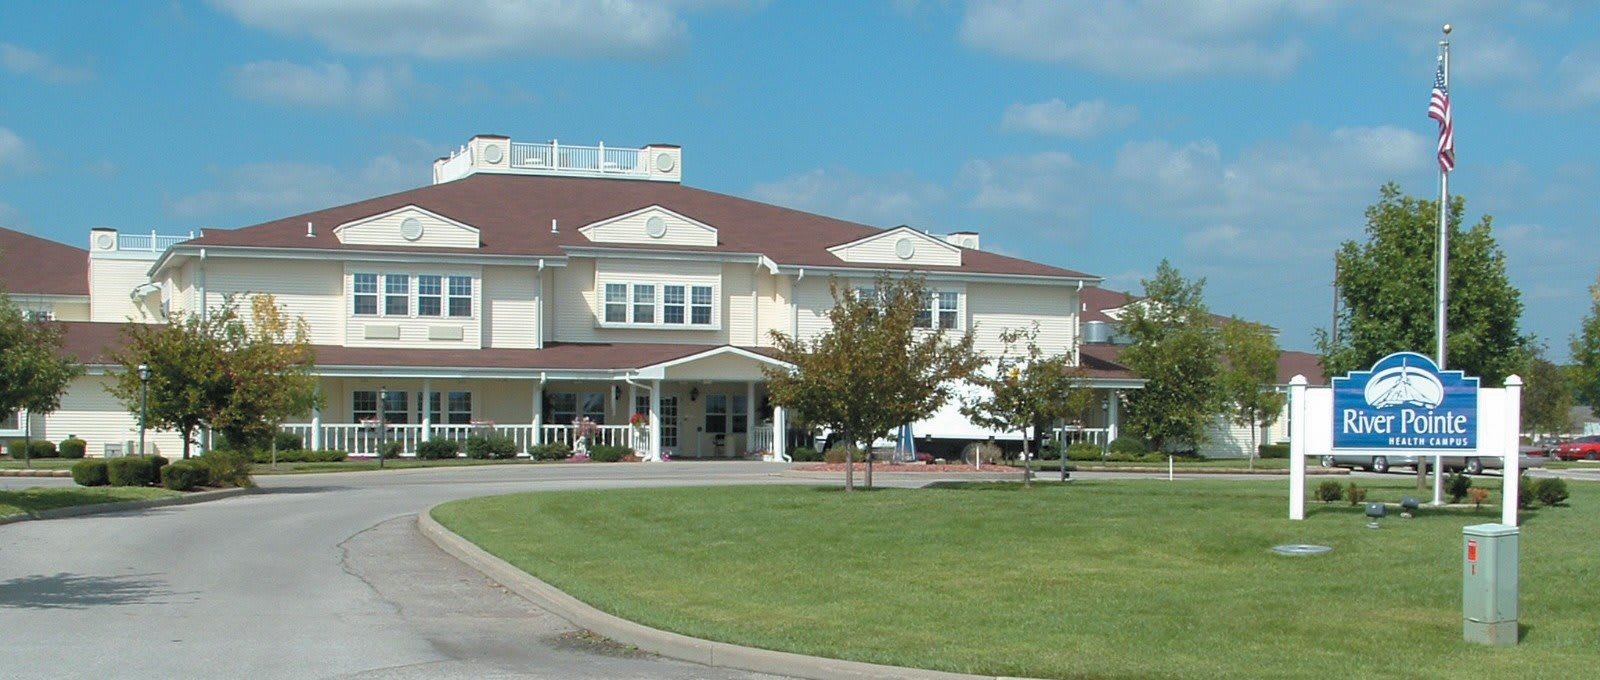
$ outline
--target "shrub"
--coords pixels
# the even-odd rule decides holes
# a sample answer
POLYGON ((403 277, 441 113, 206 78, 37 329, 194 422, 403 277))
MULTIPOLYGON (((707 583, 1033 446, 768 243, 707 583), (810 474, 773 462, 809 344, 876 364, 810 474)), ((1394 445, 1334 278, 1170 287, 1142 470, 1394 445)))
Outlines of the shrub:
MULTIPOLYGON (((276 461, 282 463, 321 462, 341 462, 347 459, 347 452, 335 450, 278 450, 276 461)), ((272 452, 258 450, 251 453, 255 463, 264 464, 272 462, 272 452)))
POLYGON ((303 450, 298 452, 300 460, 296 462, 342 462, 346 460, 348 456, 347 452, 340 450, 303 450))
POLYGON ((207 471, 210 485, 228 487, 252 487, 253 482, 250 476, 250 469, 253 459, 251 455, 236 451, 220 450, 211 450, 196 459, 207 471))
POLYGON ((404 445, 398 441, 389 441, 381 444, 377 447, 377 452, 380 457, 384 459, 398 459, 404 451, 404 445))
POLYGON ((1462 499, 1466 497, 1472 484, 1471 478, 1462 474, 1451 474, 1446 477, 1444 484, 1445 490, 1451 498, 1451 503, 1460 503, 1462 499))
POLYGON ((1532 507, 1534 502, 1534 493, 1532 481, 1525 474, 1520 476, 1518 488, 1518 508, 1527 509, 1532 507))
POLYGON ((1481 505, 1488 500, 1490 493, 1487 489, 1475 487, 1468 489, 1468 494, 1475 504, 1475 509, 1481 509, 1481 505))
POLYGON ((7 452, 13 459, 20 460, 24 458, 25 451, 29 445, 26 439, 13 439, 8 441, 6 447, 7 452))
POLYGON ((570 447, 562 443, 549 443, 536 446, 530 448, 529 453, 531 458, 535 460, 564 460, 571 456, 571 451, 570 447))
POLYGON ((842 464, 846 462, 846 454, 849 450, 851 460, 855 462, 864 462, 859 450, 854 447, 849 447, 841 444, 827 450, 823 456, 825 463, 836 464, 842 464))
POLYGON ((1089 442, 1078 442, 1072 444, 1067 448, 1066 452, 1068 460, 1077 461, 1083 461, 1100 460, 1102 457, 1102 452, 1098 446, 1089 442))
POLYGON ((150 486, 155 480, 150 458, 146 457, 130 457, 126 456, 110 459, 107 463, 107 474, 108 482, 111 486, 134 487, 150 486))
POLYGON ((1340 500, 1343 496, 1343 490, 1340 483, 1334 480, 1324 480, 1318 486, 1316 492, 1316 497, 1320 502, 1327 503, 1340 500))
POLYGON ((73 465, 71 471, 74 482, 81 486, 90 487, 109 485, 107 461, 103 459, 85 459, 73 465))
POLYGON ((36 440, 31 443, 30 447, 29 456, 34 459, 55 458, 59 455, 57 448, 55 444, 46 440, 36 440))
POLYGON ((209 472, 206 466, 197 461, 191 460, 185 460, 163 467, 160 473, 161 485, 165 488, 176 491, 188 491, 209 484, 209 472))
POLYGON ((69 438, 62 441, 59 446, 59 453, 61 458, 68 459, 80 459, 84 458, 87 447, 87 443, 83 440, 79 439, 74 436, 69 436, 69 438))
POLYGON ((473 435, 466 440, 465 450, 469 458, 478 459, 506 459, 515 458, 517 451, 517 445, 512 438, 501 435, 488 434, 490 435, 473 435))
POLYGON ((1132 460, 1147 453, 1148 449, 1144 442, 1136 437, 1126 436, 1121 436, 1111 442, 1108 448, 1111 454, 1121 454, 1128 457, 1120 460, 1132 460))
POLYGON ((459 442, 447 439, 432 439, 419 445, 417 449, 417 457, 421 459, 432 460, 457 458, 460 448, 459 442))
POLYGON ((1289 457, 1290 453, 1290 445, 1285 443, 1277 443, 1273 444, 1262 444, 1258 446, 1259 457, 1263 459, 1285 459, 1289 457))
POLYGON ((153 486, 160 483, 160 471, 169 464, 169 460, 159 455, 152 455, 147 457, 151 469, 150 482, 153 486))
POLYGON ((1051 440, 1045 442, 1034 456, 1036 460, 1052 461, 1060 459, 1062 450, 1062 443, 1056 440, 1051 440))
POLYGON ((304 449, 304 445, 302 437, 298 433, 284 431, 280 431, 274 434, 274 442, 277 450, 281 452, 288 451, 296 451, 304 449))
POLYGON ((1365 501, 1367 497, 1367 490, 1359 486, 1354 482, 1350 482, 1345 490, 1345 499, 1353 506, 1359 505, 1365 501))
POLYGON ((598 462, 618 462, 625 456, 632 452, 632 447, 599 445, 594 447, 590 450, 591 459, 598 462))
POLYGON ((791 459, 795 462, 814 462, 823 460, 822 454, 812 447, 799 447, 790 452, 791 459))
POLYGON ((1565 502, 1569 497, 1568 489, 1565 480, 1557 477, 1550 477, 1539 480, 1532 491, 1539 502, 1547 506, 1556 506, 1565 502))

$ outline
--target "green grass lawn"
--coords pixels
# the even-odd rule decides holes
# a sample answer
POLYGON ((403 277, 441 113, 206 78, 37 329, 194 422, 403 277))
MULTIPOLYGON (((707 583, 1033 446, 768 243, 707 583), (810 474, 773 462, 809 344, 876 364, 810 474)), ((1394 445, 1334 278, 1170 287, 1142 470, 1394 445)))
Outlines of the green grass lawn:
MULTIPOLYGON (((1289 522, 1284 481, 1188 481, 1132 480, 1043 484, 1026 491, 1013 483, 845 494, 831 487, 734 487, 530 493, 453 502, 434 510, 438 520, 491 552, 605 611, 658 628, 751 646, 889 664, 993 675, 1090 678, 1252 678, 1591 677, 1600 658, 1600 622, 1589 594, 1600 576, 1599 486, 1573 482, 1571 506, 1525 513, 1521 563, 1523 643, 1515 648, 1485 648, 1461 641, 1461 526, 1499 520, 1498 509, 1426 512, 1417 519, 1387 518, 1379 531, 1366 529, 1363 513, 1347 504, 1310 504, 1307 521, 1289 522), (1282 557, 1269 552, 1276 543, 1331 544, 1335 552, 1317 557, 1282 557)), ((1415 491, 1408 478, 1369 483, 1370 500, 1394 501, 1415 491)), ((1498 480, 1479 480, 1499 499, 1498 480)))
MULTIPOLYGON (((1177 470, 1207 469, 1245 470, 1251 468, 1247 459, 1223 459, 1189 460, 1177 459, 1172 465, 1177 470)), ((1114 462, 1090 461, 1068 461, 1069 470, 1093 470, 1105 468, 1146 468, 1166 470, 1169 462, 1163 459, 1159 461, 1114 462)), ((1256 459, 1254 469, 1263 470, 1288 471, 1290 462, 1286 459, 1256 459)), ((1060 471, 1060 460, 1032 460, 1031 464, 1035 470, 1060 471)), ((1316 460, 1308 460, 1308 468, 1318 467, 1316 460)), ((1012 463, 1020 467, 1020 462, 1012 463)))
MULTIPOLYGON (((31 461, 31 467, 35 469, 70 469, 73 464, 78 463, 79 459, 46 458, 48 459, 35 459, 31 461)), ((0 469, 25 469, 30 467, 29 462, 19 459, 7 459, 0 459, 0 469)))
POLYGON ((70 487, 65 488, 47 487, 33 487, 16 491, 0 490, 0 516, 20 514, 30 514, 43 510, 72 506, 124 501, 153 499, 179 496, 181 493, 157 488, 122 487, 100 487, 92 488, 70 487))
MULTIPOLYGON (((380 469, 376 460, 368 458, 335 462, 316 462, 294 463, 280 462, 275 469, 269 464, 255 464, 252 468, 253 475, 318 473, 360 471, 375 471, 380 469)), ((461 458, 453 459, 429 460, 409 458, 385 460, 383 469, 406 469, 417 468, 531 464, 535 462, 528 459, 494 460, 461 458)))

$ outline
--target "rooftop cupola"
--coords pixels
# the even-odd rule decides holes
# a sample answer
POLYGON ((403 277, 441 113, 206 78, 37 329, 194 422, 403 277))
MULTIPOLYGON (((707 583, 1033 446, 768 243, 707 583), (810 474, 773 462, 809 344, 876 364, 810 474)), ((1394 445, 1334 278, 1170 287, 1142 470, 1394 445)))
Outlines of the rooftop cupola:
POLYGON ((602 142, 596 146, 565 145, 554 139, 542 142, 517 142, 508 137, 497 135, 478 135, 448 156, 437 159, 432 167, 434 184, 452 181, 476 173, 490 173, 623 179, 681 182, 681 147, 670 144, 651 144, 640 148, 608 147, 602 142))

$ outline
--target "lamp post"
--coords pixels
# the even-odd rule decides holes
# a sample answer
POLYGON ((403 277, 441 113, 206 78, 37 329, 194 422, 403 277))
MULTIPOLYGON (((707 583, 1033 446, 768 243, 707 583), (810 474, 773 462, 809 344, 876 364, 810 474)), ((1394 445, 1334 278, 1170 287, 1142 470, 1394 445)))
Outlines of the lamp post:
POLYGON ((384 460, 384 452, 386 433, 386 416, 384 406, 384 402, 386 391, 386 387, 380 386, 377 397, 377 419, 378 423, 377 442, 377 447, 376 451, 378 463, 380 469, 385 467, 384 460))
POLYGON ((142 458, 145 453, 146 443, 148 382, 151 370, 147 364, 140 364, 137 368, 137 373, 141 383, 140 416, 139 454, 142 458))

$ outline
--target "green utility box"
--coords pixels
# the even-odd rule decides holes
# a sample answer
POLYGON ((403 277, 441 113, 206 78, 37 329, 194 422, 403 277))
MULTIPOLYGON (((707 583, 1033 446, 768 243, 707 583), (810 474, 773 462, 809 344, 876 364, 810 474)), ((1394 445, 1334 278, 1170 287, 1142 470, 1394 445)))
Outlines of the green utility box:
POLYGON ((1519 531, 1517 527, 1500 524, 1481 524, 1463 527, 1463 599, 1464 639, 1469 642, 1492 645, 1513 645, 1518 643, 1519 555, 1519 531))

